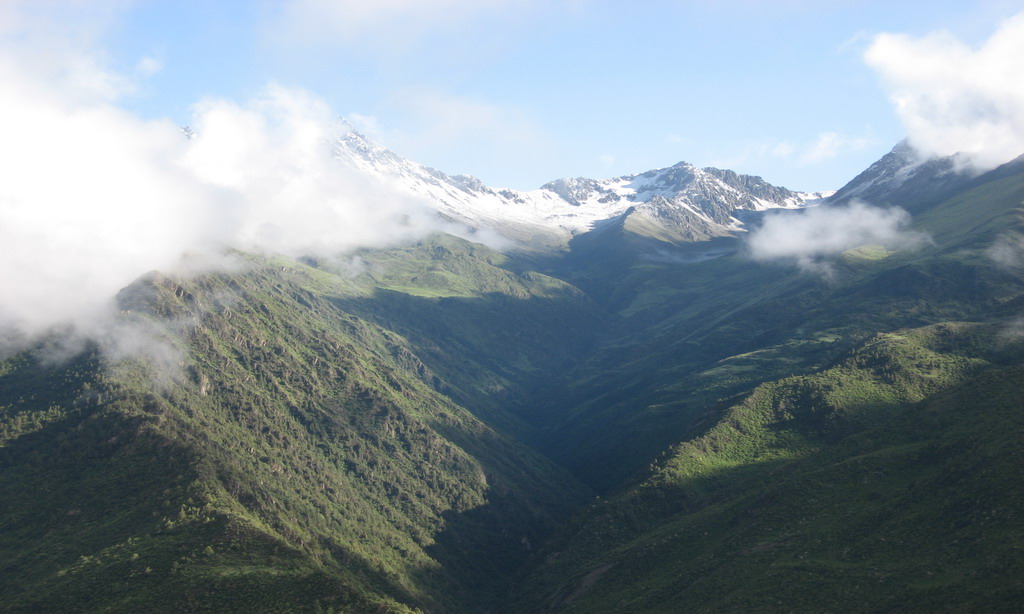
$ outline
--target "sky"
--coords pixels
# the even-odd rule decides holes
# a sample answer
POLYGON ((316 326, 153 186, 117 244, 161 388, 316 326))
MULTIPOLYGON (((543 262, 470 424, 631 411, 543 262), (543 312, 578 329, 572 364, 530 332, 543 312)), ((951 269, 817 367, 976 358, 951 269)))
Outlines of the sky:
MULTIPOLYGON (((1002 1, 747 0, 690 2, 579 0, 262 0, 227 2, 190 0, 0 0, 0 355, 66 322, 95 337, 111 330, 116 292, 146 272, 228 267, 223 248, 326 257, 461 229, 439 220, 428 205, 341 167, 331 158, 330 141, 353 126, 405 157, 451 174, 472 174, 494 187, 531 189, 560 177, 610 178, 686 162, 762 176, 773 184, 804 191, 837 189, 906 137, 927 156, 957 153, 974 170, 992 167, 1024 152, 1024 5, 1002 1), (182 125, 194 129, 193 139, 183 138, 182 125)), ((862 209, 838 218, 814 216, 771 239, 782 249, 752 250, 754 256, 822 270, 822 258, 866 237, 887 244, 905 236, 906 218, 898 213, 862 209), (850 232, 838 235, 820 229, 839 226, 850 232)))
POLYGON ((873 65, 867 55, 881 34, 900 35, 916 42, 938 34, 970 48, 984 43, 1003 21, 1024 9, 1019 1, 735 0, 731 1, 485 0, 256 0, 245 2, 91 0, 87 2, 43 2, 35 11, 48 26, 69 32, 101 66, 131 81, 117 105, 145 119, 165 118, 186 125, 197 102, 212 97, 244 102, 272 83, 309 92, 370 137, 406 157, 452 174, 472 174, 491 186, 531 189, 562 176, 615 177, 684 162, 759 175, 774 184, 805 191, 837 189, 908 134, 880 60, 873 65))

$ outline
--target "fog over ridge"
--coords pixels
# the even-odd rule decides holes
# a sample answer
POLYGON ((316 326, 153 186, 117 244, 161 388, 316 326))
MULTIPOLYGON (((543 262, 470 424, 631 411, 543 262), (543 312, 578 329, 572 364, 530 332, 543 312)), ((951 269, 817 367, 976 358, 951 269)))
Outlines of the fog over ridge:
POLYGON ((929 243, 932 239, 925 233, 910 229, 911 215, 899 207, 882 208, 859 201, 855 201, 846 206, 834 207, 826 205, 809 208, 801 211, 767 215, 763 223, 745 238, 746 249, 750 257, 756 261, 790 263, 805 271, 831 279, 834 273, 831 259, 848 250, 865 245, 876 245, 892 250, 915 249, 929 243))
POLYGON ((969 46, 948 32, 938 31, 922 37, 885 33, 876 36, 864 55, 864 60, 879 73, 897 113, 906 129, 909 142, 922 153, 932 157, 959 154, 958 161, 976 172, 987 171, 1024 153, 1024 80, 1021 76, 1021 68, 1024 64, 1024 12, 1002 21, 987 40, 975 47, 969 46))
MULTIPOLYGON (((104 64, 105 52, 95 47, 97 25, 70 18, 51 19, 57 5, 15 1, 0 7, 0 167, 5 173, 0 185, 0 346, 10 346, 66 323, 85 331, 106 327, 116 291, 149 270, 178 271, 222 270, 232 264, 223 257, 225 248, 299 255, 329 256, 363 247, 379 247, 419 238, 433 232, 466 230, 440 219, 431 206, 336 163, 330 142, 349 129, 324 100, 307 91, 272 83, 244 102, 208 96, 194 104, 189 122, 195 136, 186 140, 178 124, 166 119, 145 119, 125 109, 122 101, 138 89, 139 82, 162 68, 156 58, 141 57, 134 69, 112 70, 104 64)), ((985 42, 972 47, 941 31, 922 37, 880 33, 863 57, 882 77, 912 145, 931 156, 960 152, 974 169, 988 168, 1024 152, 1024 81, 1018 77, 1024 52, 1024 12, 1004 21, 985 42)), ((830 258, 858 244, 913 245, 925 240, 908 229, 906 213, 853 204, 850 209, 813 210, 803 216, 771 217, 748 237, 750 256, 763 261, 787 261, 828 276, 830 258)), ((338 8, 329 2, 299 2, 315 16, 338 8)), ((992 257, 1008 261, 1019 256, 1009 243, 993 248, 992 257)), ((826 155, 838 137, 828 132, 812 156, 826 155)), ((377 6, 359 14, 371 23, 389 12, 377 6)), ((91 12, 84 4, 75 4, 73 16, 91 12)), ((404 0, 388 5, 406 9, 404 0)), ((115 2, 104 9, 116 14, 115 2)))
POLYGON ((384 246, 450 228, 428 205, 348 169, 332 157, 331 142, 349 128, 337 121, 325 103, 307 92, 271 84, 257 97, 244 103, 210 98, 193 106, 194 138, 186 139, 180 127, 167 120, 144 120, 117 106, 118 92, 102 88, 70 91, 53 73, 64 79, 78 67, 87 66, 90 72, 73 80, 116 81, 118 77, 96 79, 95 64, 68 61, 65 70, 39 73, 24 69, 15 54, 0 48, 0 129, 5 135, 0 154, 5 180, 0 183, 0 275, 4 288, 0 304, 0 339, 29 339, 63 322, 87 329, 106 319, 115 292, 152 268, 174 272, 187 252, 189 270, 222 267, 225 247, 295 255, 332 255, 362 247, 384 246))

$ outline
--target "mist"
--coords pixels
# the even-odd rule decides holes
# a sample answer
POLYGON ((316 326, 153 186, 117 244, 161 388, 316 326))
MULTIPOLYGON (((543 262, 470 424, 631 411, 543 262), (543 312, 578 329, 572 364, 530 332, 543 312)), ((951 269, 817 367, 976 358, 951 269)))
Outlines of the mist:
POLYGON ((1009 230, 1008 232, 1001 234, 985 252, 988 257, 997 264, 1003 267, 1010 269, 1024 267, 1024 235, 1009 230))
POLYGON ((931 241, 927 234, 909 229, 911 217, 905 210, 898 208, 883 208, 856 201, 847 206, 841 207, 820 206, 799 211, 767 215, 761 226, 751 232, 745 241, 749 256, 757 261, 792 264, 807 272, 831 279, 834 274, 833 258, 850 249, 867 245, 878 245, 890 250, 919 248, 931 241))
POLYGON ((1002 22, 994 33, 975 49, 946 32, 936 32, 920 38, 890 33, 877 35, 863 57, 879 73, 913 146, 927 156, 947 156, 958 152, 962 161, 977 172, 989 170, 1024 153, 1024 79, 1020 75, 1024 59, 1024 12, 1002 22))
POLYGON ((0 345, 21 346, 58 325, 101 337, 109 328, 112 300, 118 290, 148 271, 216 270, 232 264, 223 256, 225 248, 299 255, 331 256, 358 248, 385 246, 449 228, 428 205, 348 170, 332 157, 332 142, 350 128, 338 121, 326 103, 307 92, 272 84, 251 100, 240 102, 214 98, 197 101, 192 110, 192 139, 170 120, 145 120, 122 109, 117 102, 129 88, 130 78, 105 71, 96 61, 50 51, 41 63, 27 62, 21 49, 7 44, 0 46, 0 117, 0 167, 5 171, 0 187, 0 283, 0 345))

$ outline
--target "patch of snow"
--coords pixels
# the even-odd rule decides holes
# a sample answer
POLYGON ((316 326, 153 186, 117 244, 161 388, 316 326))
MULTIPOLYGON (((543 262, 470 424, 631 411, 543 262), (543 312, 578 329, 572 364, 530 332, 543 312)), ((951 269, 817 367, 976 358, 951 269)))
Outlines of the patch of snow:
POLYGON ((403 158, 352 130, 335 141, 334 154, 343 163, 428 203, 443 215, 470 225, 500 229, 509 225, 571 235, 587 232, 598 222, 622 215, 632 206, 651 202, 654 209, 672 207, 689 212, 724 232, 741 231, 742 223, 731 215, 732 211, 803 207, 825 198, 829 193, 796 193, 769 185, 761 180, 714 169, 700 169, 684 162, 665 168, 604 180, 581 178, 555 180, 538 189, 526 191, 489 187, 473 176, 451 175, 403 158), (718 176, 725 173, 744 186, 753 185, 763 192, 755 194, 728 184, 718 176))

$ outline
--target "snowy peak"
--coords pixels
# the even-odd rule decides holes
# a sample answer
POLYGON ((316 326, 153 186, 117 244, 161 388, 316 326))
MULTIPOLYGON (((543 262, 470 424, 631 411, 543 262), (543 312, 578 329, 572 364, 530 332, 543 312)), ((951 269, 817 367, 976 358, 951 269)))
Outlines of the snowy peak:
POLYGON ((373 168, 385 168, 389 167, 396 168, 403 166, 406 162, 405 160, 390 150, 372 141, 353 129, 350 129, 347 134, 338 138, 335 150, 335 154, 343 158, 348 158, 352 161, 361 162, 373 168))
POLYGON ((562 244, 574 235, 588 232, 599 222, 628 215, 646 217, 645 225, 669 224, 674 229, 669 235, 690 240, 729 234, 742 228, 734 213, 739 210, 759 211, 767 209, 801 207, 817 196, 798 193, 769 184, 760 178, 712 168, 701 169, 685 162, 666 168, 611 179, 565 178, 552 181, 536 190, 522 191, 489 187, 474 176, 448 174, 408 160, 377 144, 354 130, 350 130, 336 140, 334 153, 343 163, 428 203, 443 216, 475 228, 486 228, 523 242, 562 244))
POLYGON ((573 206, 582 206, 593 199, 599 202, 613 202, 618 200, 622 197, 614 190, 609 187, 606 182, 580 177, 582 178, 564 178, 555 180, 544 185, 540 189, 551 191, 573 206))
POLYGON ((579 211, 577 215, 599 221, 629 213, 645 216, 655 221, 671 220, 677 226, 691 225, 700 229, 699 236, 706 237, 727 234, 740 229, 740 224, 733 214, 738 210, 757 211, 768 209, 800 207, 819 195, 800 194, 769 184, 760 178, 713 168, 700 169, 685 161, 673 166, 607 180, 584 178, 560 179, 544 185, 540 190, 551 192, 579 211))
POLYGON ((879 205, 896 205, 913 210, 916 204, 925 202, 935 195, 948 193, 970 180, 971 176, 961 170, 963 166, 958 155, 930 158, 920 153, 904 139, 889 152, 844 186, 828 199, 828 204, 841 204, 856 199, 879 205))
POLYGON ((586 178, 560 179, 545 184, 541 189, 553 192, 573 206, 606 204, 623 200, 633 203, 644 203, 658 197, 672 201, 694 205, 708 212, 728 201, 728 209, 760 210, 770 208, 801 206, 807 198, 803 195, 769 184, 759 177, 738 174, 732 171, 710 168, 700 169, 686 162, 681 162, 673 166, 608 180, 598 180, 586 178))

